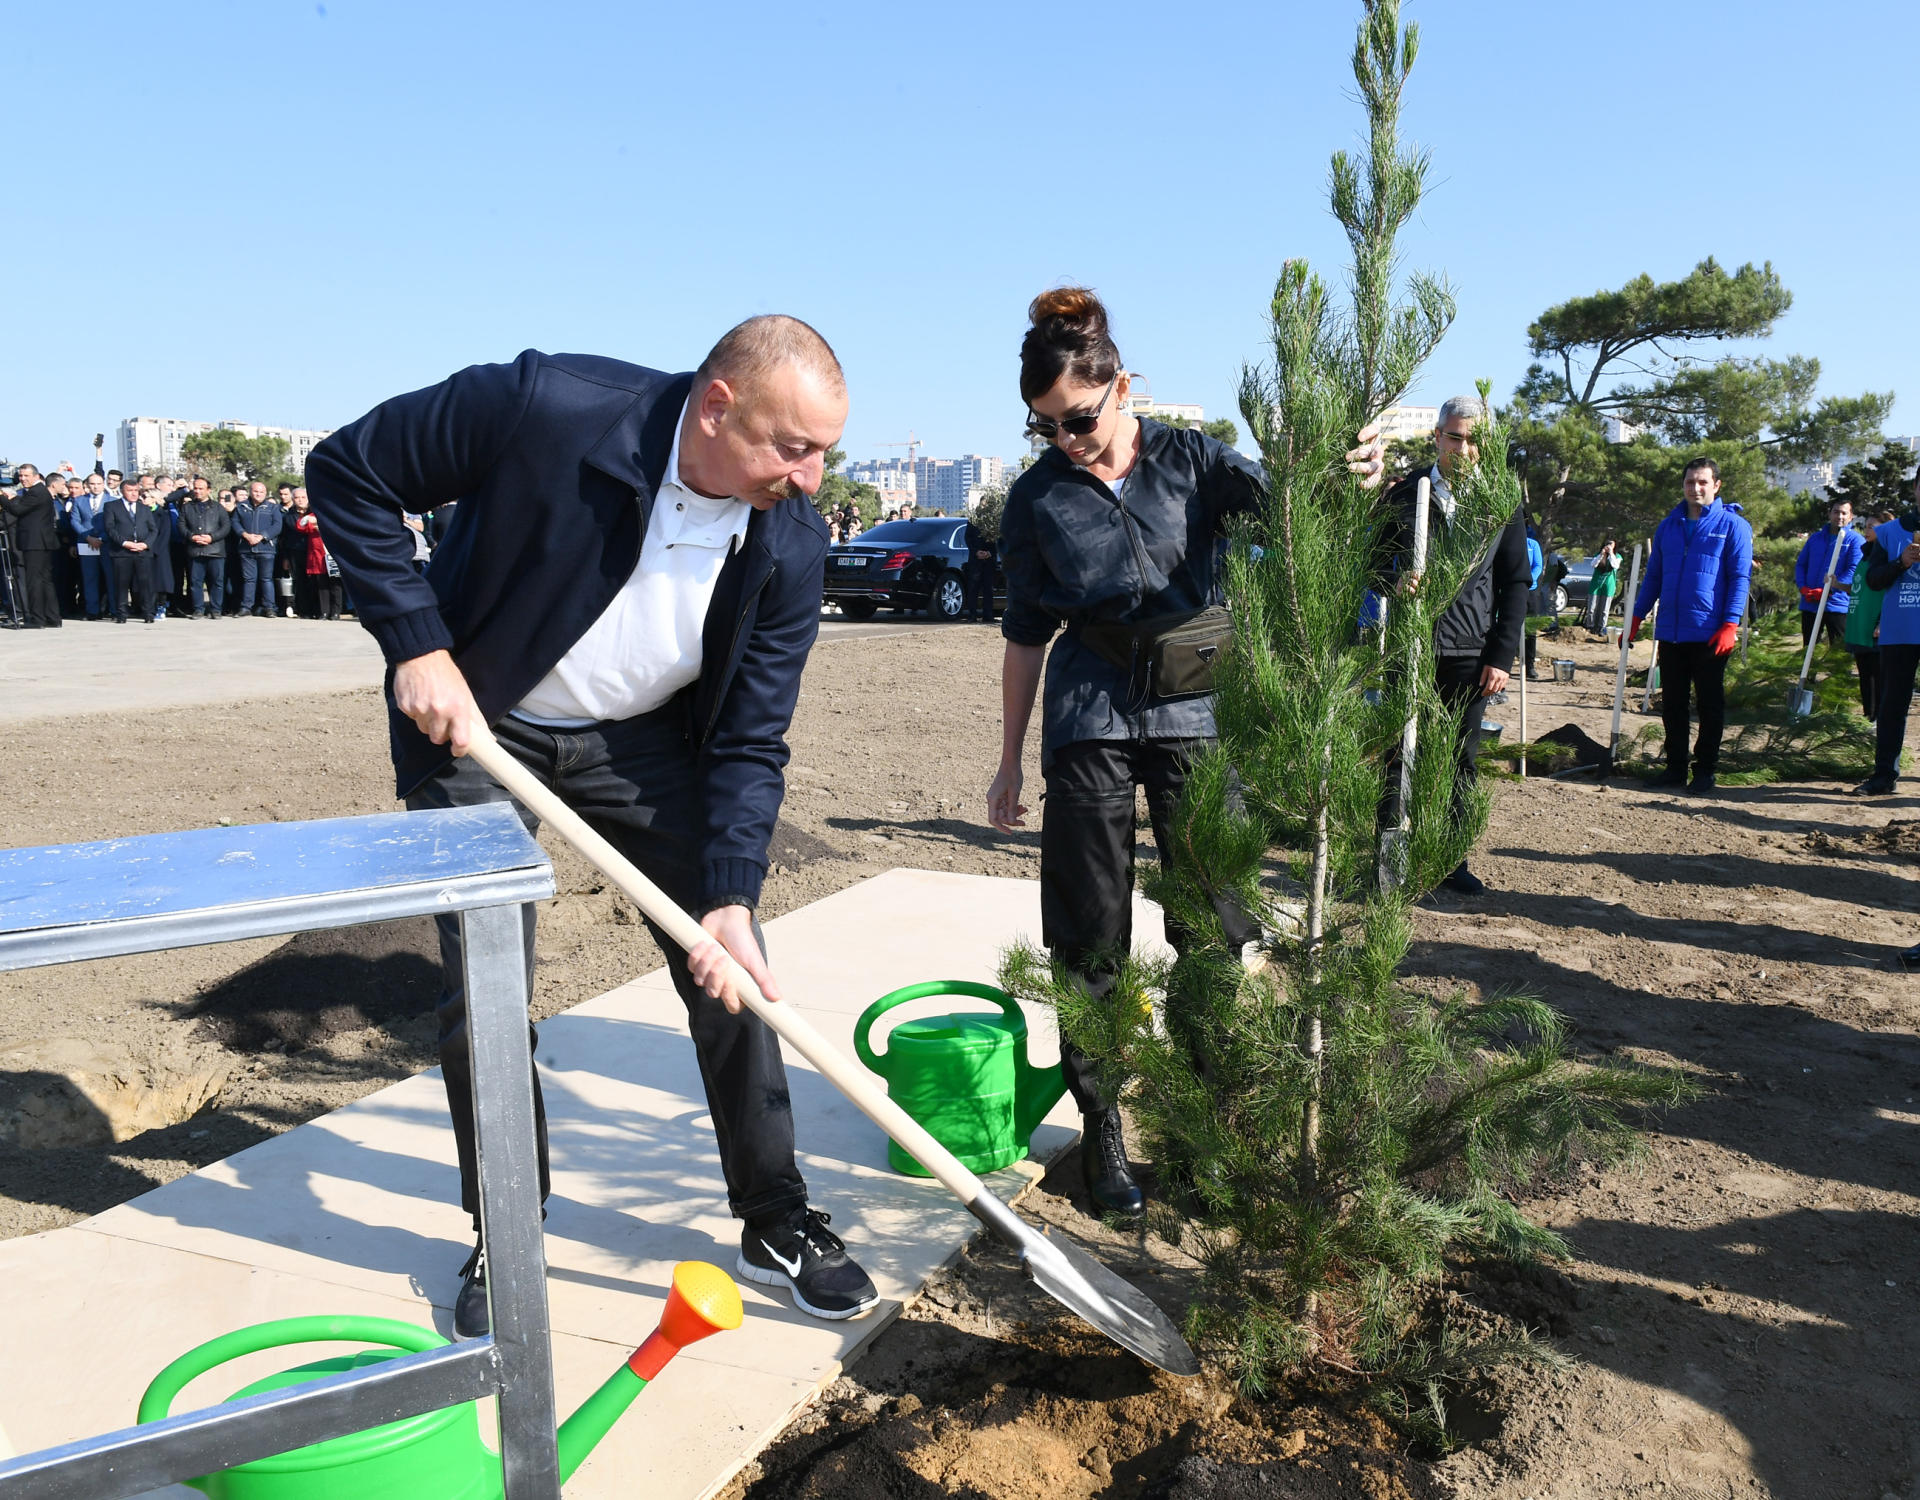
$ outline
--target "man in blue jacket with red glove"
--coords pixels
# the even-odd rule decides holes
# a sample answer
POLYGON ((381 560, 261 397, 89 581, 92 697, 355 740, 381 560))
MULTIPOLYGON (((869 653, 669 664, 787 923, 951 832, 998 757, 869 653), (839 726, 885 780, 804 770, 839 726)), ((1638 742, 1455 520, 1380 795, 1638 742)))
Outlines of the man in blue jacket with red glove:
POLYGON ((1831 560, 1833 585, 1825 603, 1824 626, 1830 645, 1843 648, 1845 619, 1850 607, 1850 586, 1864 552, 1865 541, 1852 527, 1853 514, 1850 501, 1838 500, 1829 505, 1827 526, 1810 534, 1797 557, 1794 577, 1801 597, 1801 627, 1803 648, 1811 638, 1831 560))
POLYGON ((1697 794, 1713 793, 1725 720, 1725 671, 1749 597, 1752 550, 1752 527, 1720 499, 1718 467, 1710 458, 1695 458, 1686 465, 1682 478, 1683 501, 1662 520, 1654 535, 1647 573, 1634 604, 1629 640, 1636 637, 1648 611, 1660 603, 1656 624, 1667 768, 1655 785, 1685 787, 1697 794), (1700 723, 1688 780, 1689 690, 1697 694, 1700 723))
MULTIPOLYGON (((733 1213, 745 1221, 738 1268, 753 1281, 789 1287, 800 1310, 829 1319, 853 1318, 878 1302, 875 1287, 809 1202, 796 1161, 787 1082, 776 1035, 739 1003, 731 958, 778 1002, 752 920, 767 868, 802 669, 818 629, 827 529, 809 501, 848 413, 844 374, 826 341, 796 318, 752 318, 723 337, 696 372, 673 375, 601 357, 526 352, 510 364, 474 366, 435 386, 388 400, 316 447, 305 470, 312 503, 366 625, 389 660, 389 719, 399 792, 410 808, 470 805, 507 795, 464 754, 477 721, 682 906, 693 908, 711 939, 668 967, 689 1014, 733 1213), (457 516, 424 576, 414 567, 414 534, 403 518, 457 501, 457 516)), ((444 918, 440 1051, 458 1147, 464 1206, 478 1219, 471 1088, 457 922, 444 918)), ((488 1328, 484 1261, 477 1245, 455 1304, 455 1332, 470 1337, 488 1328)), ((543 1196, 547 1186, 544 1116, 535 1079, 543 1196)), ((534 914, 526 907, 526 955, 531 989, 534 914)))

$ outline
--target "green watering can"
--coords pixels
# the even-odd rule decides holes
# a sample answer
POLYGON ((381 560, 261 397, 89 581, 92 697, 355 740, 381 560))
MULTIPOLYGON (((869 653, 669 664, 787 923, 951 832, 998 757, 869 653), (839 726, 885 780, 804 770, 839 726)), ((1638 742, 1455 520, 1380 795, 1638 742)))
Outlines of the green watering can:
MULTIPOLYGON (((996 1170, 1026 1157, 1034 1128, 1066 1091, 1060 1066, 1034 1067, 1027 1060, 1027 1021, 1017 1001, 996 987, 965 981, 935 981, 895 990, 871 1004, 855 1024, 854 1047, 863 1064, 887 1081, 889 1096, 968 1168, 976 1173, 996 1170), (886 1012, 910 1001, 949 995, 979 998, 997 1006, 1000 1014, 960 1013, 910 1021, 892 1028, 884 1054, 876 1054, 869 1042, 872 1025, 886 1012)), ((932 1174, 890 1140, 887 1159, 896 1172, 924 1177, 932 1174)))
MULTIPOLYGON (((481 1442, 477 1403, 467 1402, 234 1467, 187 1482, 215 1500, 500 1500, 503 1490, 500 1459, 481 1442)), ((397 1320, 369 1317, 317 1316, 271 1321, 226 1334, 187 1353, 160 1372, 144 1393, 137 1414, 140 1423, 164 1419, 181 1390, 193 1379, 234 1358, 282 1345, 368 1339, 384 1347, 312 1362, 259 1380, 234 1394, 236 1400, 392 1359, 400 1352, 424 1352, 449 1343, 433 1330, 397 1320)), ((558 1429, 559 1479, 568 1480, 633 1400, 680 1348, 715 1332, 740 1327, 743 1311, 738 1289, 724 1271, 703 1261, 678 1264, 659 1325, 642 1346, 558 1429)))

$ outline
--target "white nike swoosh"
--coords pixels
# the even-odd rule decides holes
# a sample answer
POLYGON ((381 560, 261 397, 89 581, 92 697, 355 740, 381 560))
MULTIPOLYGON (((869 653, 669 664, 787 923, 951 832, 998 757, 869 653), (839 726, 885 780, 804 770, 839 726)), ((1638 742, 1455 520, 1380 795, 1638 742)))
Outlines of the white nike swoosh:
POLYGON ((780 1267, 790 1276, 797 1276, 803 1260, 797 1257, 790 1262, 780 1255, 762 1238, 762 1246, 780 1267))

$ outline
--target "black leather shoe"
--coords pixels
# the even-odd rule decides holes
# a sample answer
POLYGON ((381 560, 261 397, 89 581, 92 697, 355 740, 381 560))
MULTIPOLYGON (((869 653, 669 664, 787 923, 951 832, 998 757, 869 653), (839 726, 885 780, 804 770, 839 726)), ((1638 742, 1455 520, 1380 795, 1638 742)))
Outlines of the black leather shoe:
POLYGON ((1116 1107, 1083 1115, 1081 1162, 1089 1195, 1096 1207, 1105 1212, 1137 1215, 1144 1211, 1145 1197, 1132 1173, 1125 1146, 1121 1116, 1116 1107))
POLYGON ((1442 882, 1447 889, 1456 893, 1469 896, 1480 896, 1486 893, 1487 885, 1472 873, 1464 861, 1442 882))
POLYGON ((462 1283, 454 1305, 453 1326, 456 1339, 469 1339, 484 1336, 490 1332, 490 1315, 484 1254, 482 1247, 477 1242, 472 1254, 461 1270, 462 1283))
POLYGON ((1684 787, 1687 783, 1687 773, 1684 767, 1670 767, 1647 784, 1653 788, 1675 788, 1684 787))
POLYGON ((1896 782, 1893 778, 1875 774, 1854 788, 1852 794, 1858 796, 1881 796, 1892 795, 1896 790, 1896 782))
POLYGON ((1686 788, 1690 794, 1702 796, 1711 796, 1716 793, 1717 785, 1715 773, 1707 771, 1697 771, 1686 788))

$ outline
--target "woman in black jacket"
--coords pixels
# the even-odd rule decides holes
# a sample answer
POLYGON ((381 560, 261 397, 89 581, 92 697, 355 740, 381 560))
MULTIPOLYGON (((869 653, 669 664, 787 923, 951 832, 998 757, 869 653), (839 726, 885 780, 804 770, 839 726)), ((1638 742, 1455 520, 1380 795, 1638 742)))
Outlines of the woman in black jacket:
MULTIPOLYGON (((1224 602, 1219 564, 1226 517, 1257 508, 1265 485, 1260 467, 1212 437, 1136 417, 1129 404, 1130 385, 1100 300, 1084 288, 1061 288, 1035 298, 1021 352, 1020 391, 1029 409, 1029 431, 1053 444, 1011 487, 1002 524, 1001 560, 1006 582, 1002 757, 988 795, 988 821, 1003 832, 1022 827, 1022 752, 1044 663, 1042 761, 1046 806, 1041 835, 1042 941, 1098 995, 1111 985, 1114 962, 1130 948, 1136 787, 1145 789, 1160 860, 1170 862, 1170 819, 1195 756, 1216 738, 1210 691, 1157 691, 1149 660, 1165 628, 1224 602)), ((1102 1210, 1138 1213, 1145 1203, 1126 1156, 1118 1110, 1101 1092, 1088 1059, 1063 1039, 1062 1066, 1083 1118, 1082 1160, 1091 1197, 1102 1210)), ((1351 469, 1376 485, 1383 468, 1371 428, 1348 458, 1351 469)), ((1260 936, 1242 911, 1221 910, 1229 941, 1245 947, 1260 936)), ((1184 936, 1171 921, 1167 937, 1178 949, 1184 936)))

